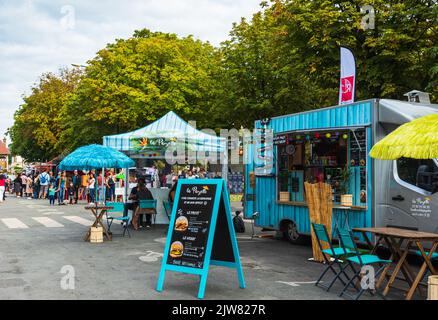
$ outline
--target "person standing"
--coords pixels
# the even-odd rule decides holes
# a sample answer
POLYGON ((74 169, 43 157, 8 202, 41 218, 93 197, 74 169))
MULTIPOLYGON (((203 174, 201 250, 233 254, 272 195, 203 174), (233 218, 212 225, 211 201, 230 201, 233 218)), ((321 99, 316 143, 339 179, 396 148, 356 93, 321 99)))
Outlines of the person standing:
POLYGON ((6 182, 6 178, 4 174, 0 174, 0 203, 3 203, 4 199, 5 189, 6 182))
POLYGON ((90 199, 89 198, 87 199, 88 191, 88 186, 89 174, 88 174, 84 172, 84 175, 83 173, 81 181, 82 185, 81 196, 82 200, 85 200, 86 198, 90 203, 90 199))
POLYGON ((42 172, 39 176, 40 187, 40 191, 39 198, 42 199, 46 199, 48 187, 50 182, 50 176, 48 172, 49 170, 47 169, 46 171, 42 172))
POLYGON ((37 171, 35 174, 33 181, 33 197, 35 200, 39 198, 40 188, 39 176, 39 172, 37 171))
POLYGON ((187 174, 186 179, 196 179, 197 177, 198 176, 194 175, 192 170, 189 170, 187 174))
POLYGON ((77 204, 78 200, 79 193, 79 189, 81 185, 81 178, 78 174, 78 172, 76 169, 72 178, 72 185, 74 193, 74 203, 77 204))
POLYGON ((113 202, 115 197, 115 180, 113 175, 110 171, 107 179, 107 183, 109 192, 109 198, 111 202, 113 202))
POLYGON ((48 191, 49 205, 53 206, 55 202, 55 197, 56 189, 53 184, 50 184, 48 191))
POLYGON ((23 172, 21 175, 21 194, 20 192, 21 197, 26 197, 27 195, 26 196, 27 191, 26 186, 27 188, 27 177, 25 173, 23 172))
POLYGON ((58 184, 58 190, 57 188, 58 194, 58 205, 63 205, 64 203, 65 192, 66 186, 68 189, 67 182, 66 172, 65 171, 61 174, 59 175, 58 184))
POLYGON ((88 184, 89 196, 90 204, 94 204, 95 200, 95 181, 96 183, 93 173, 90 173, 89 179, 88 180, 88 184))
POLYGON ((14 191, 15 193, 17 198, 20 198, 21 192, 21 179, 20 175, 17 175, 14 181, 14 191))
POLYGON ((27 176, 26 179, 26 195, 29 200, 32 199, 33 189, 33 180, 31 176, 27 176))
POLYGON ((102 171, 98 176, 97 181, 98 187, 97 185, 98 191, 98 197, 97 201, 100 203, 105 201, 105 181, 104 174, 102 171))
POLYGON ((68 198, 70 206, 71 205, 76 201, 77 190, 73 183, 73 180, 71 179, 69 179, 67 192, 68 194, 68 198))

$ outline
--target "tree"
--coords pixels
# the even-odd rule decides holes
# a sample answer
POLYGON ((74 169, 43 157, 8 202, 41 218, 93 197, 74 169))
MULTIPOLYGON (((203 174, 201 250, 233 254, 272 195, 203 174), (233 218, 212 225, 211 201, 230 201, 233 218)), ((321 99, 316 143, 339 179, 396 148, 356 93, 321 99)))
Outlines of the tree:
POLYGON ((218 66, 218 58, 215 49, 210 44, 195 40, 191 37, 179 38, 173 34, 154 32, 145 29, 135 32, 133 37, 125 40, 121 39, 99 51, 96 57, 89 62, 84 78, 65 108, 63 115, 67 120, 63 128, 61 145, 69 150, 84 144, 102 142, 102 136, 130 131, 144 126, 172 110, 185 118, 204 121, 210 107, 214 85, 211 75, 218 66))
POLYGON ((334 0, 307 0, 301 1, 288 0, 284 1, 276 1, 270 10, 274 14, 276 28, 282 28, 283 32, 277 34, 278 47, 287 52, 295 52, 300 60, 295 60, 296 68, 308 76, 311 82, 322 90, 318 100, 326 106, 337 103, 337 97, 339 70, 339 45, 350 46, 356 55, 358 68, 357 79, 357 99, 382 98, 404 99, 403 94, 413 89, 424 90, 432 90, 433 96, 436 100, 438 92, 430 85, 433 79, 433 65, 437 60, 433 57, 434 47, 438 41, 438 7, 435 0, 395 0, 391 1, 375 0, 371 1, 359 0, 342 1, 334 0), (360 24, 364 17, 359 8, 367 4, 373 6, 375 13, 375 27, 365 30, 360 24))
POLYGON ((23 96, 24 104, 15 112, 14 119, 14 124, 8 131, 12 141, 11 148, 11 153, 22 156, 28 161, 44 161, 52 159, 60 153, 63 149, 58 148, 58 142, 62 129, 64 119, 61 116, 61 112, 69 98, 79 82, 81 74, 78 70, 73 70, 61 69, 58 76, 52 73, 43 74, 40 78, 38 84, 34 85, 29 96, 23 96))
POLYGON ((255 14, 249 23, 244 19, 233 27, 230 40, 223 43, 221 47, 223 58, 222 71, 219 78, 220 88, 218 100, 212 112, 217 122, 226 127, 252 127, 253 120, 338 104, 339 72, 339 47, 344 44, 352 48, 357 58, 357 100, 373 98, 391 98, 404 100, 403 94, 413 89, 428 90, 432 93, 432 100, 438 101, 438 28, 437 24, 438 8, 435 0, 394 0, 389 2, 381 0, 366 1, 358 0, 343 1, 335 0, 273 0, 269 3, 263 1, 261 11, 255 14), (364 17, 359 8, 370 3, 375 9, 375 29, 364 30, 361 24, 364 17))

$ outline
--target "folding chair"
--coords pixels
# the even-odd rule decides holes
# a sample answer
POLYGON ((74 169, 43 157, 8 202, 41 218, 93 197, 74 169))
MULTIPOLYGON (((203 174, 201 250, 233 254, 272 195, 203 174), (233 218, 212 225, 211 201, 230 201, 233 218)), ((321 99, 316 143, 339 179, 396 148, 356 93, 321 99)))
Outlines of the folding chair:
POLYGON ((152 214, 153 216, 154 226, 156 223, 156 217, 157 213, 156 209, 157 205, 157 200, 140 200, 137 208, 134 214, 133 221, 133 225, 135 222, 135 227, 138 221, 134 221, 140 214, 152 214))
POLYGON ((166 215, 170 223, 171 218, 172 204, 172 202, 171 202, 167 200, 168 201, 163 201, 163 206, 165 210, 166 215))
POLYGON ((113 208, 112 210, 108 210, 106 214, 106 216, 108 227, 108 232, 110 232, 110 229, 114 220, 124 222, 123 225, 124 230, 122 234, 124 238, 126 231, 128 234, 129 238, 131 238, 131 235, 128 227, 129 223, 129 216, 108 216, 108 213, 123 213, 124 211, 124 203, 116 202, 106 202, 107 206, 112 206, 113 208))
POLYGON ((312 227, 316 236, 318 245, 323 255, 325 263, 327 266, 323 271, 316 282, 314 286, 319 286, 329 291, 337 279, 345 286, 346 282, 340 277, 342 273, 349 282, 350 279, 342 266, 342 263, 339 258, 352 252, 351 251, 340 247, 336 248, 333 247, 330 239, 325 225, 320 224, 312 223, 312 227), (320 284, 321 281, 326 274, 330 270, 333 272, 335 276, 330 282, 328 286, 320 284), (329 249, 324 249, 321 242, 325 242, 329 245, 329 249), (339 272, 336 271, 334 267, 336 264, 339 268, 339 272), (332 259, 327 258, 331 257, 332 259))
POLYGON ((350 266, 354 273, 353 277, 347 283, 342 291, 339 296, 346 295, 355 300, 358 300, 365 290, 375 289, 375 292, 383 298, 386 298, 373 286, 366 288, 362 284, 360 290, 353 283, 356 278, 361 283, 361 272, 363 271, 363 267, 367 266, 371 266, 374 264, 379 264, 380 266, 378 270, 374 274, 374 280, 377 280, 379 276, 388 263, 389 264, 393 262, 389 260, 380 259, 377 255, 365 254, 361 254, 356 245, 352 231, 346 229, 338 228, 338 233, 341 245, 345 250, 351 250, 353 255, 346 258, 347 263, 350 266), (350 286, 353 286, 358 292, 355 296, 351 295, 347 291, 350 286), (354 265, 358 266, 359 270, 355 269, 354 265))

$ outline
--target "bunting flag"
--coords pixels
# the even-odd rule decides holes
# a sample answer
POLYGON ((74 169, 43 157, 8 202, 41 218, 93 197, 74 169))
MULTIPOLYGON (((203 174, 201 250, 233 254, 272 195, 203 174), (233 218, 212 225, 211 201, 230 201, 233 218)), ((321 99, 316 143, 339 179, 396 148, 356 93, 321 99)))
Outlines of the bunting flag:
POLYGON ((354 102, 355 98, 355 91, 356 69, 356 63, 354 55, 352 51, 348 48, 341 46, 340 50, 341 58, 341 70, 340 81, 339 100, 339 104, 346 104, 354 102))

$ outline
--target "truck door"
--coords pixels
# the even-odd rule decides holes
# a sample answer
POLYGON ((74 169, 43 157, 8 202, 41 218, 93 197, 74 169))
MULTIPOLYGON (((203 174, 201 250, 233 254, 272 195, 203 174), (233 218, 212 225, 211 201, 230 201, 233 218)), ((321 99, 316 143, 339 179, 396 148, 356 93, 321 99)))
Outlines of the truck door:
POLYGON ((246 143, 244 146, 244 159, 245 163, 244 182, 244 214, 245 218, 252 218, 252 216, 255 211, 255 181, 254 166, 253 155, 254 149, 254 145, 250 143, 246 143))
POLYGON ((393 173, 389 184, 388 201, 388 213, 386 217, 386 224, 392 226, 410 228, 421 231, 438 232, 438 168, 436 160, 423 160, 407 158, 402 158, 393 162, 393 173))

